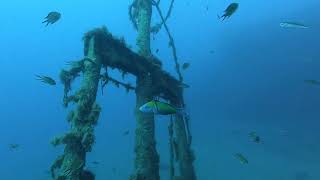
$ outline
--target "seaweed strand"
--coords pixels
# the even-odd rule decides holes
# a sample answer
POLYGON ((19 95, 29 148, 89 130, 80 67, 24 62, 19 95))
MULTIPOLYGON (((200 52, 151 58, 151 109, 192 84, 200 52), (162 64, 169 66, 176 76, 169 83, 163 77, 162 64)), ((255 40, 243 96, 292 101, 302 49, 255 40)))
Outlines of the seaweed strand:
POLYGON ((102 93, 103 95, 103 90, 106 85, 110 82, 114 84, 115 86, 119 88, 121 86, 126 89, 127 93, 128 92, 131 90, 135 90, 135 87, 133 86, 129 83, 125 83, 118 80, 109 76, 107 72, 105 74, 101 76, 101 85, 102 93))
POLYGON ((136 19, 138 11, 137 13, 137 11, 138 1, 140 0, 135 0, 132 2, 133 3, 129 5, 129 11, 128 9, 129 13, 129 17, 135 29, 137 30, 137 23, 136 19))
POLYGON ((162 21, 163 25, 165 28, 167 34, 169 38, 169 46, 171 47, 175 64, 175 68, 177 73, 179 77, 179 81, 182 83, 183 82, 183 78, 182 74, 180 70, 180 66, 178 60, 176 49, 176 47, 174 41, 174 40, 166 23, 165 17, 163 15, 158 3, 154 0, 152 0, 152 4, 155 6, 162 21))
MULTIPOLYGON (((159 23, 158 23, 152 27, 151 28, 151 33, 157 34, 161 29, 165 21, 166 23, 167 21, 171 15, 174 3, 174 0, 171 0, 171 2, 167 13, 164 19, 164 21, 162 21, 159 23)), ((158 2, 153 1, 153 3, 152 1, 153 5, 157 5, 155 4, 159 5, 160 4, 160 0, 156 1, 158 2)))

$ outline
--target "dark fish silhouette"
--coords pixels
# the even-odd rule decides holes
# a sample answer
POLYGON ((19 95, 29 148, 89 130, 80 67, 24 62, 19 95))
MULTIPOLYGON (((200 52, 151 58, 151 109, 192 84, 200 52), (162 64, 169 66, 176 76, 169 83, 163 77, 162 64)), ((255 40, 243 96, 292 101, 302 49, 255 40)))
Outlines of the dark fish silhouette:
POLYGON ((97 161, 92 161, 91 163, 95 165, 99 165, 101 163, 97 161))
POLYGON ((38 80, 44 83, 51 85, 56 85, 56 84, 55 80, 50 77, 46 76, 44 76, 36 75, 37 79, 38 80))
POLYGON ((41 23, 46 23, 46 26, 50 25, 48 24, 53 24, 58 21, 61 17, 61 14, 58 12, 52 11, 54 12, 51 12, 46 16, 44 21, 41 23))
POLYGON ((252 140, 252 141, 256 143, 260 143, 261 141, 261 139, 259 135, 258 136, 256 132, 251 132, 250 131, 249 136, 252 140))
POLYGON ((314 80, 304 80, 305 83, 313 85, 320 85, 320 81, 314 80))
POLYGON ((21 146, 18 144, 9 144, 9 148, 11 151, 16 150, 21 146))
POLYGON ((224 12, 225 13, 221 16, 218 15, 219 20, 220 19, 223 18, 222 21, 223 21, 227 18, 231 17, 236 11, 238 9, 239 5, 238 3, 231 3, 226 9, 224 12))
POLYGON ((124 137, 125 136, 129 134, 129 130, 125 130, 127 131, 123 132, 124 137))
POLYGON ((184 64, 183 62, 182 69, 184 70, 188 69, 190 67, 190 63, 185 62, 184 64))

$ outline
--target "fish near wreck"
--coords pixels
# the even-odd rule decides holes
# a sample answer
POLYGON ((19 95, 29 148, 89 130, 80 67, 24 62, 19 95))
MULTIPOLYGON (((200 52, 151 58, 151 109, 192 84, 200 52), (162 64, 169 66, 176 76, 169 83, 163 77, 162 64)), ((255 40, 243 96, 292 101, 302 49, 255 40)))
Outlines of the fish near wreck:
POLYGON ((53 24, 57 22, 61 17, 61 14, 58 12, 52 11, 54 12, 51 12, 46 16, 44 21, 41 23, 46 23, 46 26, 50 25, 48 24, 53 24))
POLYGON ((185 70, 189 68, 191 64, 186 62, 184 64, 183 62, 182 69, 185 70))
POLYGON ((34 75, 38 78, 35 80, 38 80, 42 82, 53 86, 53 85, 57 85, 56 84, 55 80, 48 76, 34 75))
POLYGON ((178 86, 178 87, 183 88, 190 88, 190 85, 184 83, 180 83, 178 86))
POLYGON ((226 18, 230 18, 237 10, 239 6, 239 4, 237 3, 231 3, 225 10, 223 15, 221 16, 218 15, 218 19, 221 19, 221 17, 223 22, 226 18))
POLYGON ((160 115, 170 115, 175 114, 179 112, 177 108, 174 107, 170 104, 164 102, 156 101, 158 100, 153 100, 146 103, 139 108, 140 111, 144 113, 152 113, 160 115))

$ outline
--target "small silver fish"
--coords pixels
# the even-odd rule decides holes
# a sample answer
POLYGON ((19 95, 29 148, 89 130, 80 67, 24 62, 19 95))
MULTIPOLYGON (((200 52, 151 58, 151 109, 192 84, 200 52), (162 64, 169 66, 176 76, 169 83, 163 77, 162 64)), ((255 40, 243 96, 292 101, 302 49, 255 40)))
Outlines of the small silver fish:
POLYGON ((282 22, 278 25, 280 25, 280 27, 285 28, 289 28, 302 29, 306 29, 310 27, 303 24, 294 22, 282 22))
POLYGON ((190 85, 183 83, 182 83, 178 85, 179 87, 184 88, 190 88, 190 85))

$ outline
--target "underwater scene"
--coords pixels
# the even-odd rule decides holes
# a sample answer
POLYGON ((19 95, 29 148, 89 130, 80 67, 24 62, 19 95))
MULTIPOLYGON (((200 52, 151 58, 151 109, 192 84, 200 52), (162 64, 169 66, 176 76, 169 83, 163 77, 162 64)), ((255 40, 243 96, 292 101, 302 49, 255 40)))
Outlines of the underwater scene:
POLYGON ((255 0, 79 0, 75 1, 51 0, 2 0, 0 4, 0 50, 2 54, 0 62, 0 112, 1 116, 0 137, 0 180, 205 180, 320 180, 320 41, 319 0, 255 0))

